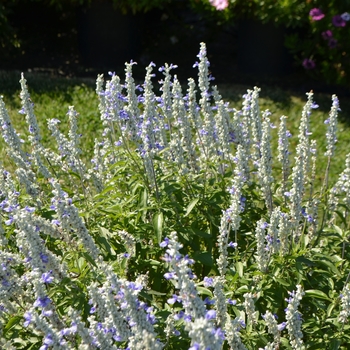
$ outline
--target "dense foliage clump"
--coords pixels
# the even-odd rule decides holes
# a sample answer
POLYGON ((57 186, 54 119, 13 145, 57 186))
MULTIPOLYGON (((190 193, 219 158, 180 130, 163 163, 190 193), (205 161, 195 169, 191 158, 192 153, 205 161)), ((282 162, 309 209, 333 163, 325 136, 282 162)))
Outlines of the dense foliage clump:
POLYGON ((164 76, 157 95, 152 82, 154 63, 148 65, 144 84, 136 85, 132 76, 132 63, 126 64, 124 84, 113 72, 107 82, 98 76, 96 89, 103 132, 96 135, 92 159, 88 161, 77 124, 85 122, 72 105, 68 111, 69 130, 66 135, 59 129, 60 119, 48 119, 48 128, 56 145, 45 146, 24 77, 20 79, 22 107, 19 112, 27 119, 28 131, 25 138, 15 130, 2 99, 0 103, 1 132, 12 168, 2 168, 0 185, 1 209, 0 241, 1 277, 0 295, 1 347, 11 349, 259 349, 317 349, 321 348, 345 349, 349 341, 350 292, 349 285, 348 210, 350 203, 350 154, 346 160, 344 170, 332 186, 328 176, 337 140, 338 97, 334 96, 329 116, 325 121, 327 126, 325 154, 320 154, 310 128, 312 113, 317 106, 310 91, 300 119, 299 133, 295 138, 288 130, 287 118, 283 115, 278 126, 272 124, 269 110, 260 111, 258 87, 246 92, 241 110, 230 108, 211 81, 205 45, 201 44, 198 62, 198 83, 189 78, 186 93, 172 70, 177 66, 166 64, 158 69, 164 76), (320 189, 316 184, 317 157, 327 157, 324 182, 320 189), (271 139, 277 127, 277 157, 271 139))

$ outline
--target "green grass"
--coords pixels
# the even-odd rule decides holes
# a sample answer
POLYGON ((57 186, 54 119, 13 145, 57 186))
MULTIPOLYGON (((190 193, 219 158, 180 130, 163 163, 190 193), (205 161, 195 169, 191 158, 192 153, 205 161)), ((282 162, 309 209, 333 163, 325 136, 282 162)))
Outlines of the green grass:
MULTIPOLYGON (((98 109, 98 99, 95 92, 95 80, 91 78, 68 78, 46 75, 38 73, 25 73, 30 94, 35 106, 35 111, 43 138, 44 144, 52 147, 50 135, 47 130, 47 119, 56 118, 61 120, 60 127, 62 131, 67 130, 68 122, 66 115, 69 106, 73 105, 80 115, 79 124, 82 136, 81 144, 84 152, 88 152, 87 157, 93 148, 94 139, 100 137, 101 126, 98 109)), ((260 99, 261 110, 268 109, 272 112, 271 120, 278 127, 280 116, 284 115, 288 116, 288 127, 295 138, 298 133, 299 123, 303 107, 306 101, 306 94, 270 86, 261 86, 260 99)), ((317 166, 317 181, 322 182, 326 167, 327 158, 321 156, 326 150, 326 140, 325 136, 326 128, 324 121, 327 117, 331 106, 331 95, 315 92, 314 99, 320 106, 311 116, 311 122, 312 138, 317 140, 318 161, 317 166)), ((20 78, 20 72, 0 72, 0 94, 4 96, 4 100, 8 111, 18 132, 22 134, 27 134, 27 127, 23 115, 19 114, 20 104, 19 94, 20 86, 18 82, 20 78)), ((339 114, 338 137, 338 143, 332 163, 330 174, 330 183, 336 181, 336 177, 343 169, 346 155, 350 149, 350 140, 348 136, 350 129, 350 101, 340 98, 340 105, 342 110, 339 114)), ((254 86, 229 84, 231 85, 219 85, 219 90, 225 100, 230 101, 233 107, 241 109, 242 95, 254 86)), ((0 155, 6 165, 5 149, 1 147, 0 155)), ((277 139, 277 128, 271 131, 273 139, 277 139)), ((277 154, 277 148, 275 144, 274 154, 277 154)), ((291 153, 295 144, 291 143, 291 153)), ((157 89, 157 83, 154 84, 157 89)), ((292 139, 296 142, 296 138, 292 139)))
MULTIPOLYGON (((47 128, 47 119, 57 118, 61 121, 60 128, 63 132, 68 130, 68 118, 66 115, 69 106, 74 106, 79 114, 79 127, 82 135, 81 146, 84 152, 93 150, 94 139, 100 136, 100 131, 102 127, 99 119, 98 100, 95 90, 95 83, 94 79, 69 79, 39 74, 30 74, 26 73, 25 77, 27 81, 29 92, 34 103, 34 108, 42 136, 44 145, 52 147, 50 133, 47 128)), ((20 78, 20 72, 14 72, 8 73, 0 72, 0 95, 3 95, 5 104, 14 126, 20 134, 28 134, 27 127, 24 116, 18 113, 21 107, 19 95, 20 91, 20 85, 18 82, 20 78)), ((2 146, 0 156, 4 161, 6 152, 2 146)))

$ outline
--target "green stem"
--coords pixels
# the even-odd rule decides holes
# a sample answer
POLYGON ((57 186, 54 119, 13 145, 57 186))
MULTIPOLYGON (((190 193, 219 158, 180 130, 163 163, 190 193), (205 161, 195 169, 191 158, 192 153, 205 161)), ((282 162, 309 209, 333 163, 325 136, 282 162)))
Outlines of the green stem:
POLYGON ((318 245, 321 235, 322 234, 326 218, 328 215, 328 187, 329 173, 331 157, 329 155, 328 159, 325 176, 325 180, 321 191, 321 197, 324 196, 325 200, 324 210, 323 211, 321 223, 316 239, 313 246, 314 247, 318 245))

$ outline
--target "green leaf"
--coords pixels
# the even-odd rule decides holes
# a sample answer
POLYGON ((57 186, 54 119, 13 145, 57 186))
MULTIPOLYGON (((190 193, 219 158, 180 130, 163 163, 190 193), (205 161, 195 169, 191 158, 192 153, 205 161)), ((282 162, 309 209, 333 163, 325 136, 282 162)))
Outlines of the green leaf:
POLYGON ((153 290, 147 290, 147 292, 148 294, 162 296, 167 294, 168 293, 163 293, 153 290))
POLYGON ((302 263, 307 265, 310 266, 316 266, 318 265, 314 262, 308 259, 303 256, 300 256, 296 258, 296 262, 302 263))
POLYGON ((240 287, 236 290, 237 295, 238 294, 242 294, 250 291, 249 290, 249 289, 247 285, 244 285, 240 287))
POLYGON ((148 198, 148 192, 146 188, 145 188, 140 197, 139 206, 141 208, 143 208, 147 206, 148 198))
POLYGON ((11 345, 16 344, 20 344, 26 346, 28 345, 26 341, 21 338, 16 338, 12 340, 13 344, 11 345))
POLYGON ((236 270, 239 276, 239 277, 243 277, 243 263, 241 262, 237 262, 236 265, 236 270))
POLYGON ((195 261, 198 261, 207 266, 208 266, 212 267, 214 263, 211 254, 208 252, 200 252, 202 253, 196 252, 193 257, 195 261))
POLYGON ((149 259, 148 261, 150 264, 151 265, 155 265, 158 266, 163 264, 159 261, 153 259, 149 259))
POLYGON ((184 217, 188 216, 197 203, 198 203, 199 199, 200 198, 195 198, 197 199, 192 200, 188 206, 186 210, 186 212, 184 216, 184 217))
POLYGON ((274 280, 280 284, 285 286, 290 287, 290 283, 289 283, 286 281, 280 278, 274 278, 274 280))
POLYGON ((337 225, 333 225, 333 226, 335 230, 339 235, 341 237, 343 237, 343 233, 342 229, 338 226, 337 225))
POLYGON ((197 290, 200 295, 207 295, 211 297, 213 297, 212 293, 209 289, 199 286, 197 286, 197 290))
POLYGON ((309 240, 309 235, 305 234, 302 234, 301 239, 301 246, 304 248, 308 246, 309 240))
POLYGON ((292 349, 290 345, 290 343, 288 339, 283 337, 280 338, 281 344, 282 344, 284 349, 292 349))
POLYGON ((15 317, 11 317, 4 328, 4 333, 8 332, 9 330, 21 322, 22 319, 23 321, 23 318, 19 316, 13 316, 15 317))
POLYGON ((327 300, 331 301, 331 299, 323 292, 319 290, 316 290, 312 289, 310 290, 306 290, 305 292, 305 296, 310 297, 312 297, 320 299, 327 300))
POLYGON ((339 349, 341 344, 341 340, 337 339, 332 339, 330 343, 330 350, 337 350, 339 349))
POLYGON ((332 303, 328 306, 327 311, 327 317, 330 317, 332 313, 332 312, 336 305, 335 303, 332 303))
POLYGON ((97 267, 96 262, 94 260, 88 253, 84 252, 83 255, 87 261, 89 261, 93 266, 97 267))
POLYGON ((97 237, 96 241, 100 243, 101 246, 107 251, 109 255, 115 256, 116 254, 116 253, 109 243, 107 239, 104 237, 100 237, 102 236, 98 237, 97 237))
POLYGON ((327 260, 319 260, 318 263, 327 267, 335 274, 340 277, 342 276, 340 272, 334 264, 327 260))
POLYGON ((107 229, 101 226, 99 226, 100 235, 106 238, 109 237, 113 236, 112 235, 112 233, 107 229))
POLYGON ((111 185, 106 187, 102 190, 103 191, 94 196, 94 199, 106 198, 105 194, 106 195, 109 192, 113 190, 115 190, 115 186, 113 185, 111 185))
POLYGON ((163 223, 163 213, 161 212, 159 212, 155 214, 153 218, 153 225, 157 238, 158 243, 161 243, 162 239, 163 223))
POLYGON ((36 344, 39 343, 39 339, 31 337, 30 339, 30 343, 32 344, 28 349, 28 350, 35 349, 36 349, 38 345, 36 344))

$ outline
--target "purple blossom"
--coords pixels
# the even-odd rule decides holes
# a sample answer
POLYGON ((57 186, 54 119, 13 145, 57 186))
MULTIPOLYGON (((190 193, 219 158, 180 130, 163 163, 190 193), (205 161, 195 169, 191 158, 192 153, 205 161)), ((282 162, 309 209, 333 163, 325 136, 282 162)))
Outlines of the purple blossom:
POLYGON ((14 220, 12 216, 10 216, 8 220, 5 221, 6 226, 7 225, 11 225, 12 224, 14 220))
POLYGON ((306 218, 308 222, 313 222, 314 220, 312 216, 310 215, 306 215, 305 218, 306 218))
POLYGON ((192 320, 192 319, 191 315, 184 315, 184 321, 187 322, 191 322, 192 320))
POLYGON ((210 310, 206 313, 205 318, 208 320, 217 318, 216 317, 216 311, 214 310, 210 310))
POLYGON ((237 248, 238 244, 239 243, 233 242, 229 242, 228 245, 228 247, 237 248))
POLYGON ((27 212, 31 213, 35 211, 35 208, 34 207, 30 207, 26 206, 25 209, 27 212))
POLYGON ((284 330, 286 326, 286 322, 283 322, 277 326, 278 330, 280 331, 284 330))
POLYGON ((36 307, 44 308, 50 304, 51 303, 51 299, 47 296, 43 296, 45 297, 38 297, 34 303, 33 306, 36 307))
POLYGON ((3 207, 3 209, 4 211, 9 213, 10 212, 11 212, 18 207, 18 205, 12 206, 14 205, 10 205, 7 207, 3 207))
POLYGON ((341 15, 335 15, 332 19, 332 24, 337 27, 345 27, 346 23, 346 22, 342 17, 341 15))
POLYGON ((177 295, 173 295, 171 299, 170 297, 167 301, 169 305, 170 303, 171 305, 178 301, 182 301, 181 300, 177 295))
POLYGON ((235 300, 233 300, 229 298, 228 297, 227 302, 228 304, 232 305, 236 305, 237 303, 237 301, 235 300))
POLYGON ((200 349, 200 345, 198 343, 194 343, 193 346, 192 346, 187 350, 199 350, 200 349))
POLYGON ((170 255, 166 254, 165 254, 162 259, 163 260, 166 262, 169 262, 167 263, 171 262, 172 258, 170 255))
POLYGON ((164 276, 167 280, 171 279, 177 276, 176 275, 174 272, 167 272, 169 273, 165 273, 164 276))
POLYGON ((188 275, 190 279, 194 279, 198 277, 190 270, 189 272, 188 270, 188 275))
POLYGON ((25 320, 24 325, 24 327, 27 327, 30 323, 32 320, 32 314, 29 312, 25 312, 24 315, 25 320))
POLYGON ((265 222, 261 224, 261 228, 264 229, 265 229, 270 225, 266 222, 265 222))
POLYGON ((139 291, 143 289, 143 288, 141 284, 138 284, 134 282, 127 282, 127 286, 130 290, 139 291))
POLYGON ((146 316, 148 322, 152 324, 152 325, 156 323, 157 322, 156 319, 155 315, 151 314, 147 314, 147 318, 146 316))
POLYGON ((327 30, 323 32, 322 31, 321 35, 324 40, 328 40, 332 38, 333 36, 333 34, 331 30, 327 30))
POLYGON ((292 138, 292 135, 290 131, 288 129, 286 132, 286 137, 290 138, 291 136, 292 138))
POLYGON ((48 272, 43 273, 41 277, 43 282, 48 284, 52 282, 54 279, 54 277, 52 275, 52 270, 51 270, 48 272))
POLYGON ((71 332, 70 328, 65 328, 63 329, 59 332, 62 337, 68 335, 72 334, 71 333, 71 332))
POLYGON ((309 70, 310 69, 314 69, 316 65, 315 66, 315 62, 311 59, 305 58, 302 63, 302 64, 304 68, 309 70))
POLYGON ((203 283, 204 281, 204 286, 207 287, 212 286, 214 282, 213 278, 209 277, 204 277, 203 283))
POLYGON ((212 305, 216 303, 215 302, 214 300, 209 298, 210 297, 206 297, 204 300, 204 303, 208 305, 212 305))
POLYGON ((184 260, 187 264, 188 265, 192 265, 194 264, 194 260, 192 259, 187 255, 185 255, 183 259, 184 259, 184 260))
POLYGON ((46 317, 51 317, 53 313, 52 310, 42 310, 42 315, 46 317))
POLYGON ((239 322, 241 327, 244 328, 246 327, 246 325, 244 321, 245 320, 240 320, 239 322))
POLYGON ((325 16, 322 11, 318 8, 314 8, 310 10, 309 15, 311 16, 312 20, 317 21, 318 21, 324 18, 325 16))
POLYGON ((56 219, 54 219, 50 222, 52 222, 52 224, 59 226, 60 225, 60 221, 56 219))
POLYGON ((43 263, 48 263, 49 259, 47 255, 42 253, 40 253, 40 259, 41 259, 43 263))
POLYGON ((180 310, 182 311, 179 311, 179 313, 174 315, 174 320, 179 320, 183 318, 184 316, 184 311, 180 310))
POLYGON ((165 241, 163 241, 159 244, 161 248, 162 247, 163 248, 167 246, 169 242, 169 238, 166 237, 164 240, 165 241))

